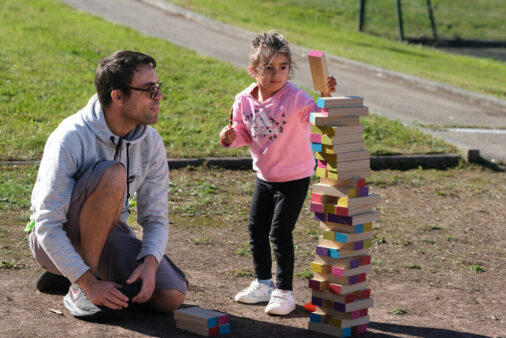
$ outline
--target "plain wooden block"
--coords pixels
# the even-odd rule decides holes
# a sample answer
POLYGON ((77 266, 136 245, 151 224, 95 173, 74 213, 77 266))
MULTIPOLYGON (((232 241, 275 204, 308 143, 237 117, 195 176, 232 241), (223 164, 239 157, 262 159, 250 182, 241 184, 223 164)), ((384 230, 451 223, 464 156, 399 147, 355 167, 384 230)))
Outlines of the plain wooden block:
POLYGON ((358 116, 343 116, 345 117, 337 116, 328 116, 324 113, 318 112, 314 112, 310 114, 310 122, 315 125, 322 126, 337 126, 335 127, 344 126, 356 126, 360 125, 358 116))
POLYGON ((338 96, 336 97, 322 97, 317 99, 317 106, 321 108, 325 108, 346 107, 350 107, 363 106, 363 98, 359 96, 338 96))
POLYGON ((355 188, 360 188, 365 187, 365 179, 363 178, 349 178, 351 179, 341 180, 336 180, 338 181, 332 180, 321 180, 320 183, 323 184, 334 186, 344 187, 355 188))
POLYGON ((308 55, 308 59, 310 67, 314 88, 316 90, 321 92, 323 96, 329 96, 330 94, 327 84, 328 72, 326 58, 324 52, 312 50, 308 55))

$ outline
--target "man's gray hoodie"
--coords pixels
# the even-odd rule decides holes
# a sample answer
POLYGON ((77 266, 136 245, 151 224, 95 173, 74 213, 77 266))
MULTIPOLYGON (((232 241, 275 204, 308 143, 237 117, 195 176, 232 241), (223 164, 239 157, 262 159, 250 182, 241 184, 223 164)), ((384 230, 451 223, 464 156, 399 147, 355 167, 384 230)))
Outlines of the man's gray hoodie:
MULTIPOLYGON (((160 262, 165 252, 169 232, 168 219, 168 167, 165 149, 161 137, 152 127, 143 125, 138 126, 122 139, 111 132, 106 123, 103 111, 96 94, 82 110, 64 120, 50 136, 47 141, 31 200, 32 219, 35 223, 35 235, 43 248, 62 274, 74 282, 86 272, 89 268, 71 244, 63 228, 75 180, 97 162, 105 160, 115 160, 123 164, 127 173, 127 195, 137 197, 137 221, 143 228, 142 248, 137 258, 152 254, 160 262)), ((126 195, 120 219, 126 225, 129 213, 126 195)))

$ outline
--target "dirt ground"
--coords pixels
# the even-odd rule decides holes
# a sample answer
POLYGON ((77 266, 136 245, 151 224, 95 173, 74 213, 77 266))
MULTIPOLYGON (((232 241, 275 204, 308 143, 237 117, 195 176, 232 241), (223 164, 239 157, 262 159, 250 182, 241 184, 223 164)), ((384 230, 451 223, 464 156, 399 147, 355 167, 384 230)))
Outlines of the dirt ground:
MULTIPOLYGON (((506 174, 478 167, 467 167, 443 171, 423 170, 374 172, 368 180, 370 191, 381 195, 381 202, 376 206, 382 217, 375 225, 374 244, 370 251, 373 258, 373 269, 367 276, 374 301, 369 329, 362 337, 506 337, 506 303, 504 299, 506 276, 504 271, 506 239, 506 174)), ((252 268, 246 228, 250 198, 255 177, 250 171, 228 171, 217 169, 171 170, 171 231, 167 253, 186 273, 190 283, 185 305, 196 305, 230 314, 231 337, 320 337, 306 329, 309 314, 301 307, 310 300, 307 277, 319 231, 317 222, 313 220, 307 202, 294 232, 296 255, 294 290, 298 308, 286 318, 266 315, 263 311, 265 305, 239 305, 233 301, 233 295, 252 280, 252 268)), ((49 295, 35 291, 34 280, 43 271, 30 256, 23 230, 28 214, 27 210, 10 209, 0 214, 0 337, 58 337, 78 336, 101 337, 189 337, 194 335, 175 328, 174 317, 139 309, 123 311, 107 322, 91 323, 75 319, 64 308, 61 295, 49 295), (51 310, 61 311, 61 315, 51 310)))

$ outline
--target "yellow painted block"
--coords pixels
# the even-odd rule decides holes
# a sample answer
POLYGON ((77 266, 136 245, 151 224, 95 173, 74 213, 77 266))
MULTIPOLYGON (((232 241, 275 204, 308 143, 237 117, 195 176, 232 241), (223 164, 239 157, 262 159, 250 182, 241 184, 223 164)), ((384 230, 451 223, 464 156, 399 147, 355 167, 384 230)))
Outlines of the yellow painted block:
POLYGON ((311 133, 323 135, 325 131, 324 126, 311 125, 311 133))
POLYGON ((325 213, 336 214, 336 206, 334 205, 329 204, 325 204, 324 207, 324 211, 325 213))
POLYGON ((368 223, 364 223, 363 226, 364 232, 367 232, 372 230, 372 222, 366 222, 368 223))
POLYGON ((349 202, 349 198, 345 197, 342 197, 338 199, 338 203, 337 204, 338 206, 347 208, 349 203, 347 202, 349 202))
POLYGON ((326 177, 327 170, 323 168, 316 168, 315 174, 317 175, 315 176, 326 178, 327 176, 326 177))
POLYGON ((325 230, 323 232, 323 238, 325 239, 334 241, 335 239, 335 233, 333 231, 325 230))
POLYGON ((328 171, 327 169, 327 175, 326 177, 330 179, 337 180, 338 180, 338 173, 336 172, 328 171))
POLYGON ((314 155, 315 153, 315 159, 320 160, 326 160, 326 158, 323 153, 319 152, 315 152, 314 155))
POLYGON ((363 243, 363 248, 366 249, 364 248, 368 248, 372 247, 372 239, 366 239, 368 240, 364 240, 363 243))
POLYGON ((322 273, 323 270, 322 269, 323 264, 319 264, 319 263, 312 262, 310 266, 310 271, 318 273, 322 273))

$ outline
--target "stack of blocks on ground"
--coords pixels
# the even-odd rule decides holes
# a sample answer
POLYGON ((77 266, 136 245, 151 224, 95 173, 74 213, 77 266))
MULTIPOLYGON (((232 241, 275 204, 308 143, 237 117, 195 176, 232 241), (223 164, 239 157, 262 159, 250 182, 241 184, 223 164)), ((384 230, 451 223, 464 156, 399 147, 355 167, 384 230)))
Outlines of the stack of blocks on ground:
POLYGON ((189 307, 191 308, 179 309, 174 312, 174 318, 176 321, 176 327, 190 332, 205 336, 214 336, 231 333, 230 332, 229 316, 226 314, 210 310, 197 307, 189 307))
MULTIPOLYGON (((317 100, 317 106, 322 110, 311 114, 311 137, 312 147, 317 161, 316 174, 321 180, 312 186, 311 204, 310 209, 314 214, 315 220, 319 221, 322 232, 319 238, 314 260, 310 267, 313 275, 308 284, 312 292, 310 320, 308 324, 309 330, 340 337, 365 332, 369 321, 368 308, 374 304, 366 280, 366 275, 371 269, 371 257, 367 249, 371 247, 373 235, 372 224, 378 217, 378 213, 373 210, 375 204, 379 202, 379 196, 370 193, 364 179, 370 175, 370 156, 363 143, 363 125, 359 123, 359 118, 368 114, 368 108, 363 105, 363 98, 354 96, 340 97, 322 97, 317 100)), ((327 72, 324 53, 313 51, 308 55, 315 89, 328 96, 326 85, 327 72)))

